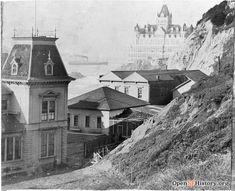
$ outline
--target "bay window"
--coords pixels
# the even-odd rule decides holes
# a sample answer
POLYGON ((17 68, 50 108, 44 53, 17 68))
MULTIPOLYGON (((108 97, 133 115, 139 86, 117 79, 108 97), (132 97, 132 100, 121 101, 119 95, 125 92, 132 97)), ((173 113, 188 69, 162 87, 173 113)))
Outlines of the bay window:
POLYGON ((10 136, 12 137, 8 137, 2 138, 1 147, 1 152, 2 162, 18 160, 21 159, 22 155, 22 143, 21 145, 22 137, 20 136, 10 136))
POLYGON ((42 103, 42 108, 41 119, 42 121, 55 120, 55 100, 43 100, 42 103))
POLYGON ((44 132, 42 133, 41 134, 41 157, 45 157, 54 156, 54 149, 55 151, 54 146, 55 148, 54 140, 55 142, 54 133, 52 132, 44 132))

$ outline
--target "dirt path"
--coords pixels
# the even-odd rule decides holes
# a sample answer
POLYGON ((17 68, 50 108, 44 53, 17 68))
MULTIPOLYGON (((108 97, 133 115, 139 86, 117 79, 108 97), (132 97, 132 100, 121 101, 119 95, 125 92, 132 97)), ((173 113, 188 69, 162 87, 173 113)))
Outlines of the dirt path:
POLYGON ((120 177, 114 172, 112 171, 111 166, 112 168, 110 161, 104 160, 98 164, 86 168, 73 171, 68 173, 57 175, 40 178, 28 181, 21 182, 16 184, 7 185, 2 187, 2 190, 19 189, 93 189, 97 189, 101 190, 106 189, 127 189, 128 187, 124 180, 120 177))

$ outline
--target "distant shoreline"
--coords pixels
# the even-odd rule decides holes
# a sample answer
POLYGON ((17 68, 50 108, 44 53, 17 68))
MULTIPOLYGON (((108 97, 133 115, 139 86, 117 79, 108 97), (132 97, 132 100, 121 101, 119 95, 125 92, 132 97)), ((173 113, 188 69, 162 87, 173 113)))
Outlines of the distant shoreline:
POLYGON ((108 62, 70 62, 69 65, 80 65, 78 66, 83 65, 83 66, 90 65, 88 66, 95 65, 108 65, 108 62))

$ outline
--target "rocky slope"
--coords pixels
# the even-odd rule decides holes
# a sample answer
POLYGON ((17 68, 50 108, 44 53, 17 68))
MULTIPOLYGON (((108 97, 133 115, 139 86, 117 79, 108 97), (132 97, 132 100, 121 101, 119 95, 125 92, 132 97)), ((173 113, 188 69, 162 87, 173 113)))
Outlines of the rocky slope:
POLYGON ((202 19, 198 22, 196 27, 193 33, 186 39, 184 44, 181 49, 174 54, 168 61, 168 68, 176 68, 181 69, 185 68, 190 69, 198 69, 209 75, 214 73, 223 72, 227 72, 232 70, 233 64, 233 59, 232 61, 233 53, 234 32, 235 20, 234 7, 228 6, 226 1, 223 2, 210 9, 208 12, 203 15, 202 19), (219 68, 219 62, 221 66, 219 68))
MULTIPOLYGON (((132 180, 140 189, 180 189, 171 184, 171 181, 185 181, 189 179, 200 180, 220 181, 225 180, 230 181, 231 165, 230 161, 231 151, 232 104, 232 78, 223 76, 216 76, 202 81, 187 94, 172 101, 167 107, 162 110, 158 116, 153 117, 147 122, 135 130, 132 136, 116 149, 112 151, 108 158, 116 169, 124 176, 132 180)), ((229 188, 229 184, 227 187, 216 187, 216 189, 229 188)), ((212 187, 208 187, 205 189, 212 189, 212 187)))

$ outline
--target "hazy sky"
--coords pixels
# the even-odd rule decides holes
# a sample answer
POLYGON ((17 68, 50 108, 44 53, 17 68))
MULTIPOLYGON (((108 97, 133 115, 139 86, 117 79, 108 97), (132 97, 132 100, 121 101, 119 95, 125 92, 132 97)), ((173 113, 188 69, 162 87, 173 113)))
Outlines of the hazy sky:
MULTIPOLYGON (((128 48, 135 37, 133 29, 136 23, 143 25, 148 23, 153 24, 155 23, 157 12, 160 12, 162 5, 167 4, 170 12, 173 14, 173 23, 183 25, 183 23, 196 25, 196 23, 208 9, 221 2, 221 0, 158 0, 152 1, 140 0, 136 1, 126 0, 97 0, 75 1, 62 0, 54 1, 49 0, 45 1, 41 1, 37 0, 37 26, 40 31, 52 31, 56 28, 59 39, 57 42, 58 47, 66 66, 69 61, 73 61, 75 58, 74 56, 79 54, 88 55, 90 59, 100 58, 102 60, 107 60, 114 65, 127 63, 128 48)), ((4 2, 3 13, 4 17, 3 30, 3 45, 4 51, 8 51, 11 47, 10 43, 14 28, 18 31, 28 30, 28 35, 31 35, 31 30, 34 25, 35 5, 34 1, 18 1, 16 2, 4 2)))

